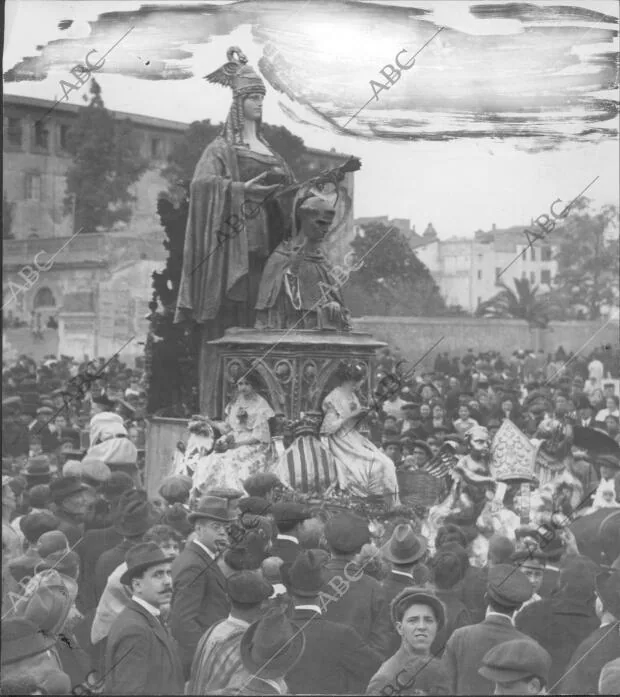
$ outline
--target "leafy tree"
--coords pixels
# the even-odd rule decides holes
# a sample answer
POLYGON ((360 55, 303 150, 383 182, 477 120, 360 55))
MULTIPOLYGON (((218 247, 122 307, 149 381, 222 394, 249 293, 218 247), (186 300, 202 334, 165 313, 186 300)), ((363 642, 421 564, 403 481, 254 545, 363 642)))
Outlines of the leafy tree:
POLYGON ((358 235, 351 243, 354 253, 355 262, 362 265, 358 271, 354 271, 343 289, 345 303, 355 316, 364 315, 412 316, 436 315, 445 311, 445 304, 437 286, 428 269, 418 258, 412 250, 403 234, 398 230, 393 230, 381 223, 370 223, 363 227, 364 235, 358 235))
POLYGON ((12 232, 12 228, 14 219, 14 215, 15 203, 8 200, 6 192, 3 193, 3 214, 2 237, 4 239, 14 239, 14 236, 12 232))
POLYGON ((618 230, 618 207, 611 205, 604 206, 596 215, 588 211, 589 199, 584 199, 574 206, 572 212, 554 234, 558 241, 558 247, 555 258, 558 263, 558 272, 554 280, 555 287, 553 294, 556 302, 566 308, 572 316, 596 320, 601 317, 601 312, 604 307, 618 305, 618 279, 620 271, 618 237, 611 241, 605 240, 605 233, 610 229, 618 230))
POLYGON ((66 181, 67 194, 63 200, 66 215, 72 210, 75 198, 75 228, 94 233, 99 228, 110 229, 116 221, 129 222, 132 213, 131 206, 136 197, 129 190, 147 168, 147 162, 140 155, 138 143, 133 125, 129 120, 117 121, 105 107, 98 82, 93 77, 90 88, 91 99, 88 105, 80 109, 78 119, 69 132, 68 149, 73 156, 73 162, 67 174, 66 181))
POLYGON ((509 318, 526 320, 531 327, 545 328, 549 323, 550 300, 547 295, 540 295, 538 285, 531 286, 528 279, 522 279, 514 278, 514 290, 504 282, 497 283, 502 289, 495 296, 484 302, 480 303, 476 311, 476 316, 492 318, 509 318))

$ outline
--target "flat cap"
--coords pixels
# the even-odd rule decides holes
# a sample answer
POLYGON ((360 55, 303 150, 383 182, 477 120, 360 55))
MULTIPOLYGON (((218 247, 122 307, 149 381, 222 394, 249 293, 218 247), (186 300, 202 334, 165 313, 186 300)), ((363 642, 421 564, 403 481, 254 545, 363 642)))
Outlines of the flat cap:
POLYGON ((228 594, 232 600, 238 603, 253 604, 257 604, 269 598, 273 592, 273 586, 263 578, 261 574, 255 571, 244 570, 235 573, 228 577, 227 582, 227 588, 228 594))
POLYGON ((546 686, 551 665, 551 657, 545 649, 533 640, 521 639, 516 639, 501 643, 489 650, 482 659, 482 665, 477 671, 485 678, 496 683, 508 683, 531 677, 538 677, 546 686))
POLYGON ((271 510, 277 525, 291 526, 298 523, 313 517, 308 507, 296 502, 281 501, 274 504, 271 510))
POLYGON ((193 484, 191 478, 183 475, 172 475, 163 479, 159 491, 160 494, 164 499, 178 501, 187 497, 191 491, 193 484))
POLYGON ((526 575, 518 569, 511 565, 507 564, 499 564, 490 568, 488 574, 487 592, 490 598, 501 605, 508 607, 518 607, 531 598, 532 594, 532 587, 530 582, 526 575))
POLYGON ((400 621, 408 608, 415 604, 427 605, 433 609, 438 625, 438 629, 441 629, 445 623, 445 611, 444 606, 433 590, 425 588, 411 586, 404 589, 390 602, 390 614, 393 623, 400 621))
POLYGON ((90 460, 86 458, 81 461, 81 476, 95 481, 101 483, 108 481, 111 475, 111 469, 102 460, 90 459, 90 460))
POLYGON ((330 547, 338 552, 347 554, 360 550, 362 546, 370 541, 370 534, 368 521, 360 516, 348 512, 336 515, 328 520, 324 529, 324 535, 330 547))
POLYGON ((70 459, 65 462, 62 468, 62 477, 81 477, 82 473, 82 462, 78 460, 70 459))

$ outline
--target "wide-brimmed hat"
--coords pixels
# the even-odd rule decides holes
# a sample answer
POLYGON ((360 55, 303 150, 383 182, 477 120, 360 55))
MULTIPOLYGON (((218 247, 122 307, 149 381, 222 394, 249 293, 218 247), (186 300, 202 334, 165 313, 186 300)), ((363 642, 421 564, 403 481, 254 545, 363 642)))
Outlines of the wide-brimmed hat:
POLYGON ((299 553, 293 562, 284 563, 280 569, 282 581, 293 594, 304 597, 312 597, 318 595, 327 580, 324 571, 325 558, 323 550, 304 550, 299 553))
POLYGON ((175 558, 173 555, 167 556, 155 542, 145 542, 135 545, 126 552, 125 559, 127 569, 120 578, 120 582, 124 585, 130 585, 133 578, 152 566, 172 562, 175 558))
POLYGON ((198 502, 196 509, 191 512, 188 516, 188 520, 192 525, 197 520, 202 519, 215 520, 213 521, 228 523, 233 521, 236 517, 235 513, 230 508, 226 499, 219 497, 204 495, 198 502))
POLYGON ((55 644, 55 637, 47 636, 40 632, 35 624, 27 619, 20 618, 8 618, 2 621, 1 626, 2 649, 1 656, 1 665, 9 665, 42 653, 52 648, 55 644))
POLYGON ((620 621, 620 556, 614 562, 610 568, 597 575, 595 583, 597 595, 599 596, 604 609, 620 621))
POLYGON ((302 655, 305 647, 305 637, 302 629, 294 625, 286 616, 285 608, 274 608, 257 621, 248 627, 241 640, 240 647, 240 655, 243 666, 252 675, 265 679, 273 679, 281 677, 290 671, 302 655))
POLYGON ((411 526, 404 523, 402 523, 396 526, 388 543, 383 552, 383 557, 389 561, 396 564, 406 564, 414 562, 422 558, 427 550, 428 546, 426 539, 422 536, 417 536, 411 526))
POLYGON ((64 477, 50 482, 50 492, 54 503, 59 504, 69 497, 80 492, 90 490, 91 488, 77 477, 64 477))
POLYGON ((116 519, 113 526, 116 531, 124 537, 130 537, 139 536, 143 534, 158 521, 158 516, 153 506, 147 499, 136 496, 125 501, 121 505, 116 519))
POLYGON ((356 552, 365 544, 370 542, 370 533, 367 520, 353 513, 345 512, 334 516, 327 521, 324 530, 325 537, 330 547, 335 551, 346 554, 356 552))
POLYGON ((417 604, 427 605, 433 609, 438 625, 438 629, 441 629, 445 623, 445 610, 443 604, 433 591, 425 588, 415 587, 409 587, 402 590, 390 603, 390 614, 393 624, 401 620, 397 619, 412 605, 417 604))

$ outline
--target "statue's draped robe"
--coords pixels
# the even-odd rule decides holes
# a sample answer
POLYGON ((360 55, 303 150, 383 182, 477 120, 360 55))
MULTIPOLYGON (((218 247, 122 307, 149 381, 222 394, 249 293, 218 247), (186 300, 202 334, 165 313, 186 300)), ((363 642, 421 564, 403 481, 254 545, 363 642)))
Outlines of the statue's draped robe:
POLYGON ((348 322, 332 322, 325 316, 324 305, 329 302, 336 302, 344 309, 344 304, 337 280, 331 272, 331 266, 327 258, 321 250, 310 252, 302 252, 296 272, 291 269, 291 260, 302 248, 305 240, 303 236, 299 236, 294 239, 281 243, 267 261, 260 284, 257 305, 257 328, 283 329, 295 326, 300 329, 315 328, 347 329, 348 322))

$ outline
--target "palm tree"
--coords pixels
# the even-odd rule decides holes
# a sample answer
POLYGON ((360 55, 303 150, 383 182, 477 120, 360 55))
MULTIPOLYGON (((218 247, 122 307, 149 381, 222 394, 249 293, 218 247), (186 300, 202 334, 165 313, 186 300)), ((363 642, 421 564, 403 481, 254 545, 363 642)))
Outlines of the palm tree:
POLYGON ((522 279, 514 278, 514 290, 503 282, 498 284, 501 289, 496 295, 484 302, 480 303, 476 311, 476 316, 492 318, 509 318, 526 320, 531 327, 545 328, 548 324, 550 307, 548 294, 540 295, 538 285, 530 286, 528 279, 522 279))

